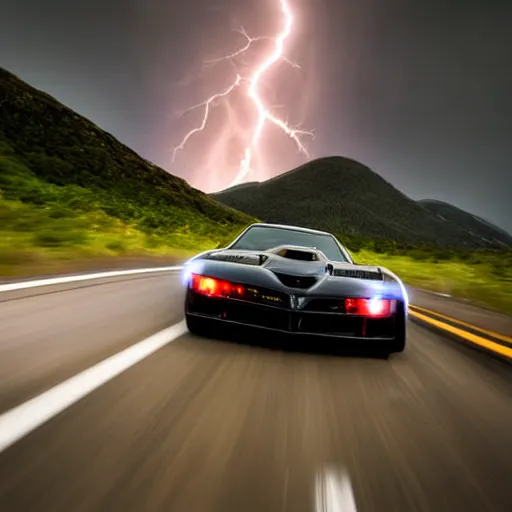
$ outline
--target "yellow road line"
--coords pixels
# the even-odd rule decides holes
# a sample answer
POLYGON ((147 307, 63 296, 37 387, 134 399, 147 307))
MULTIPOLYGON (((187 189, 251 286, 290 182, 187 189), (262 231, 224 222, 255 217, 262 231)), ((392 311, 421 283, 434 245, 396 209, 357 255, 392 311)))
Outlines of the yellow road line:
POLYGON ((465 326, 474 330, 503 341, 512 343, 512 338, 508 336, 498 333, 481 328, 468 323, 446 315, 440 313, 436 311, 431 310, 415 305, 410 304, 409 307, 416 309, 423 312, 432 314, 449 321, 465 326))
POLYGON ((470 342, 485 348, 491 351, 512 359, 512 348, 507 347, 468 332, 422 314, 412 310, 411 309, 410 314, 417 318, 448 332, 456 335, 470 342))

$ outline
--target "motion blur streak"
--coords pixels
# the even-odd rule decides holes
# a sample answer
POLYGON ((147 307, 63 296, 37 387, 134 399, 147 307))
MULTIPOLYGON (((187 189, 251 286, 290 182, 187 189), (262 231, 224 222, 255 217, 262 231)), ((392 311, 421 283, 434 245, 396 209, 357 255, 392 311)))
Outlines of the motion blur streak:
MULTIPOLYGON (((0 453, 0 508, 1 512, 40 511, 64 512, 131 511, 340 512, 373 512, 418 511, 511 512, 512 440, 512 373, 509 366, 414 323, 408 325, 408 350, 386 361, 356 347, 338 350, 317 341, 293 348, 286 341, 264 333, 252 337, 240 335, 231 340, 202 338, 187 334, 167 345, 104 384, 0 453)), ((11 411, 76 376, 183 319, 184 291, 177 271, 166 276, 150 273, 87 287, 64 285, 53 293, 27 296, 0 302, 0 413, 11 411)), ((510 319, 488 310, 411 289, 411 302, 472 322, 479 318, 486 327, 509 333, 510 319)), ((55 402, 47 400, 37 414, 55 413, 55 402)), ((18 426, 33 419, 18 415, 18 426)))
POLYGON ((118 353, 17 407, 5 413, 0 416, 0 453, 20 439, 46 422, 93 391, 164 346, 188 332, 184 322, 180 322, 157 333, 118 353))
POLYGON ((28 281, 22 281, 0 285, 0 292, 6 292, 20 290, 37 287, 63 284, 98 279, 102 279, 140 274, 151 273, 166 272, 170 271, 181 270, 182 266, 169 266, 167 267, 157 267, 105 272, 94 273, 74 275, 28 281))
POLYGON ((356 512, 356 506, 349 477, 346 472, 339 472, 329 469, 317 474, 315 492, 316 505, 315 512, 356 512))
MULTIPOLYGON (((257 114, 257 119, 252 130, 252 135, 248 144, 245 148, 238 172, 229 186, 235 185, 244 182, 250 173, 254 171, 253 164, 254 157, 266 122, 269 121, 285 133, 289 138, 293 140, 298 150, 309 158, 309 154, 300 137, 305 135, 313 137, 313 132, 291 127, 286 121, 272 114, 261 95, 259 87, 262 79, 266 72, 280 60, 290 63, 294 67, 298 68, 299 66, 290 62, 284 55, 284 48, 285 42, 292 33, 294 15, 287 0, 279 0, 279 4, 284 20, 284 28, 274 38, 264 37, 250 37, 243 28, 239 31, 247 40, 246 44, 238 50, 228 55, 205 62, 214 63, 229 59, 234 59, 247 51, 254 42, 273 38, 275 42, 273 51, 263 58, 261 62, 252 73, 249 78, 244 78, 238 73, 233 83, 222 92, 214 94, 205 101, 189 108, 179 113, 180 115, 198 108, 205 108, 201 124, 187 133, 180 144, 173 149, 172 161, 174 161, 178 150, 183 150, 190 137, 206 128, 211 108, 216 100, 225 98, 243 82, 250 83, 246 94, 256 108, 257 114)), ((229 147, 225 147, 225 153, 233 150, 229 147)))

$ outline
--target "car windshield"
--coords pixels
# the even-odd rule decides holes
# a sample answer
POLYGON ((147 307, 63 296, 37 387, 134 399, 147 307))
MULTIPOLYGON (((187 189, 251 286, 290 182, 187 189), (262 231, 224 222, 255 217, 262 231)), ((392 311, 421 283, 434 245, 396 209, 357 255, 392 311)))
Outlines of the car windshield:
POLYGON ((323 252, 331 261, 347 262, 348 261, 333 237, 329 235, 283 228, 260 226, 254 226, 247 230, 234 244, 230 246, 230 249, 252 250, 267 250, 282 245, 290 245, 303 246, 317 249, 323 252))

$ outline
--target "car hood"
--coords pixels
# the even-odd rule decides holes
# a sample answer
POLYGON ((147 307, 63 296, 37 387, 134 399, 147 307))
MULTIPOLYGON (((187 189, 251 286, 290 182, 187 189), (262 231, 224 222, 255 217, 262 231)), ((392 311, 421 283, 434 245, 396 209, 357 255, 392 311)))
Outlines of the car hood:
POLYGON ((347 296, 358 297, 366 297, 384 293, 395 296, 405 296, 405 288, 398 277, 383 267, 362 265, 332 261, 314 249, 302 248, 307 251, 315 252, 315 261, 304 261, 282 256, 274 249, 266 251, 229 249, 218 249, 204 252, 188 261, 184 271, 185 277, 192 272, 201 273, 221 279, 226 279, 245 284, 257 284, 263 287, 288 293, 297 286, 289 283, 299 283, 301 279, 306 279, 310 284, 299 292, 305 294, 313 293, 319 296, 335 296, 342 290, 347 296))
POLYGON ((200 258, 217 261, 259 266, 263 267, 274 272, 292 275, 311 276, 320 276, 327 273, 342 276, 346 275, 352 277, 350 273, 357 272, 362 276, 366 274, 375 274, 374 278, 381 274, 384 269, 379 266, 358 265, 354 263, 331 261, 322 252, 314 249, 291 246, 281 246, 276 248, 263 251, 252 250, 222 249, 212 251, 206 254, 199 255, 200 258), (281 255, 287 249, 311 254, 317 259, 313 261, 303 261, 281 255))

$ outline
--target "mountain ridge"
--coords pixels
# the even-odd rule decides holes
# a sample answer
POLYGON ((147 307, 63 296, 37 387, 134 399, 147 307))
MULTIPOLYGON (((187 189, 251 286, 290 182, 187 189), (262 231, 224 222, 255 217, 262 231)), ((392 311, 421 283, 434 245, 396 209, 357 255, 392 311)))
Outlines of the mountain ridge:
MULTIPOLYGON (((431 212, 447 220, 451 220, 456 223, 460 224, 464 224, 470 229, 478 230, 483 227, 486 230, 491 229, 495 232, 497 241, 507 246, 512 246, 512 235, 499 226, 479 216, 465 210, 450 203, 440 200, 427 198, 417 201, 421 205, 426 208, 431 212)), ((486 234, 482 232, 482 237, 486 234)))
MULTIPOLYGON (((439 215, 428 202, 415 201, 368 167, 356 160, 339 156, 330 156, 316 159, 264 182, 250 182, 215 193, 211 196, 234 208, 270 222, 302 224, 335 232, 341 235, 359 235, 369 238, 381 238, 412 244, 429 244, 462 248, 493 248, 512 247, 512 237, 501 229, 486 221, 485 226, 476 233, 471 232, 466 222, 461 222, 461 214, 457 216, 452 213, 446 218, 439 215)), ((466 220, 474 216, 464 211, 466 220)))
POLYGON ((192 187, 184 180, 171 174, 143 158, 130 148, 83 116, 64 105, 46 92, 38 90, 0 66, 0 154, 3 158, 0 170, 0 189, 6 199, 17 199, 34 204, 41 203, 41 198, 20 191, 30 182, 36 180, 59 187, 80 187, 82 193, 87 193, 103 212, 128 223, 135 223, 139 228, 148 232, 181 230, 185 228, 199 236, 207 235, 213 229, 226 234, 236 232, 252 222, 253 218, 218 202, 203 192, 192 187))

